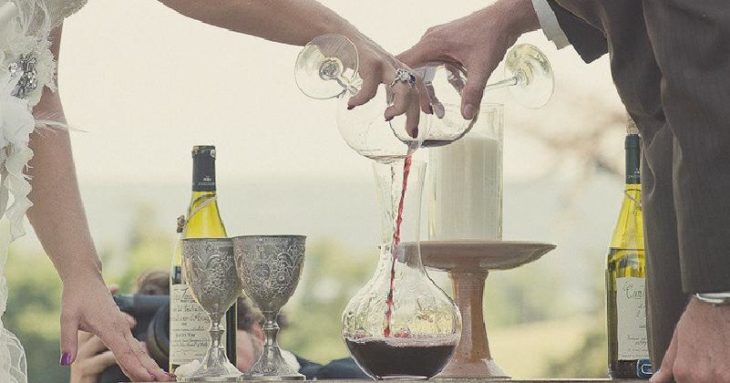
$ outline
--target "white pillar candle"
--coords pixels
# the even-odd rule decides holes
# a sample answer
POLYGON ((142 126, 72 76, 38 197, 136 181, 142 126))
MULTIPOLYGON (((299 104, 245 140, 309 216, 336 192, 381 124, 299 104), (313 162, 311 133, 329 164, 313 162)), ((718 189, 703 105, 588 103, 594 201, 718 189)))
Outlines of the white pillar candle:
POLYGON ((480 118, 487 120, 480 122, 463 138, 447 146, 431 149, 429 164, 431 177, 431 190, 429 202, 429 236, 431 240, 499 240, 502 236, 502 130, 501 105, 489 110, 480 110, 480 118))

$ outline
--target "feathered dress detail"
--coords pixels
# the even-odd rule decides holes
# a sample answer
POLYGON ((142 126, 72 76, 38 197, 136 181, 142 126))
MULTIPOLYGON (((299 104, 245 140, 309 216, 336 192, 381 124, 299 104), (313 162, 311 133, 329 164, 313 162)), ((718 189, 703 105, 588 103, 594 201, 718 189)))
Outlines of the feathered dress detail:
POLYGON ((80 9, 87 0, 0 0, 0 383, 27 383, 27 367, 24 350, 17 338, 3 326, 2 317, 7 307, 8 290, 5 275, 5 264, 10 242, 25 234, 23 222, 26 212, 33 204, 28 197, 31 190, 30 180, 25 171, 34 154, 29 146, 31 133, 38 127, 59 126, 59 122, 51 116, 39 116, 37 120, 33 114, 33 108, 38 103, 45 87, 55 92, 55 63, 50 47, 49 36, 53 28, 61 24, 64 18, 80 9))

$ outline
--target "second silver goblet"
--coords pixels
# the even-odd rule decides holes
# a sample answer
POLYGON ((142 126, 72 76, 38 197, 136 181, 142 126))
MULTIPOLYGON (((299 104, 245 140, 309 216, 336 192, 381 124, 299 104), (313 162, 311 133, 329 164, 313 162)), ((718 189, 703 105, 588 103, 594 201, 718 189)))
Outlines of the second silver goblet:
POLYGON ((284 380, 303 380, 304 376, 286 362, 277 343, 278 325, 276 320, 280 309, 294 293, 300 278, 305 254, 305 236, 285 236, 242 236, 233 238, 236 266, 241 284, 245 293, 259 308, 265 316, 264 331, 266 335, 266 342, 262 355, 258 361, 241 379, 284 380))
POLYGON ((240 282, 236 270, 232 241, 228 238, 202 238, 198 239, 182 239, 183 261, 183 271, 192 296, 210 316, 211 322, 210 334, 211 342, 209 349, 199 368, 191 375, 178 378, 178 381, 191 382, 209 382, 236 381, 241 374, 227 359, 225 349, 221 344, 221 337, 224 331, 220 323, 223 316, 241 294, 240 282))

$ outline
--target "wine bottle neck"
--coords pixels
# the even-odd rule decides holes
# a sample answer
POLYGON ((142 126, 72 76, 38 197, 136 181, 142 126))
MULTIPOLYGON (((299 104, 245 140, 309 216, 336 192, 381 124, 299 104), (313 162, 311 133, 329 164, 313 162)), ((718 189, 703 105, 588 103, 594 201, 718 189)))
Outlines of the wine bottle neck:
POLYGON ((636 134, 630 134, 626 136, 626 182, 622 205, 618 220, 612 237, 611 246, 612 249, 643 249, 643 220, 641 202, 640 165, 640 137, 636 134))
MULTIPOLYGON (((209 192, 193 191, 188 210, 188 219, 187 224, 189 227, 191 223, 198 223, 207 220, 222 225, 219 214, 219 211, 217 201, 217 196, 215 191, 209 192)), ((188 233, 187 229, 184 233, 188 233)))
POLYGON ((215 156, 201 154, 193 157, 193 172, 192 189, 193 193, 215 193, 216 189, 216 181, 215 160, 215 156))
POLYGON ((197 205, 204 202, 209 199, 213 199, 217 198, 217 192, 215 191, 197 191, 193 190, 191 197, 190 205, 197 205))
POLYGON ((640 136, 637 134, 630 134, 626 136, 625 146, 626 154, 626 185, 627 191, 632 186, 637 187, 640 183, 640 165, 641 161, 640 136))
MULTIPOLYGON (((193 191, 191 197, 189 205, 189 210, 201 210, 208 207, 213 207, 217 208, 217 195, 215 191, 209 192, 193 191)), ((192 218, 192 211, 189 211, 188 219, 192 218)))
POLYGON ((197 146, 193 148, 193 180, 191 201, 188 209, 186 226, 182 236, 187 238, 216 237, 226 237, 226 232, 220 217, 217 201, 215 165, 216 152, 214 146, 197 146))
POLYGON ((633 195, 641 192, 641 187, 640 183, 627 183, 625 186, 625 193, 630 194, 628 195, 633 195))

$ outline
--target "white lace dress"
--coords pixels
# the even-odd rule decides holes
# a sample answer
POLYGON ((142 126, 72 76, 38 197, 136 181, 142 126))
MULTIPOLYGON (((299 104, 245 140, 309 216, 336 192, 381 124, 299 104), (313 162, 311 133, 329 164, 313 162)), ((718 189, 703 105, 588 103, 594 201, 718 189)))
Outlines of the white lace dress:
POLYGON ((5 312, 8 294, 5 276, 5 264, 9 243, 24 234, 23 221, 26 211, 32 204, 28 197, 31 186, 24 171, 33 154, 32 150, 28 147, 30 135, 36 127, 57 125, 51 116, 33 116, 33 107, 39 102, 44 86, 54 90, 55 64, 50 50, 49 33, 67 17, 83 7, 87 0, 0 0, 0 383, 27 383, 27 375, 24 351, 18 339, 3 326, 2 316, 5 312))

